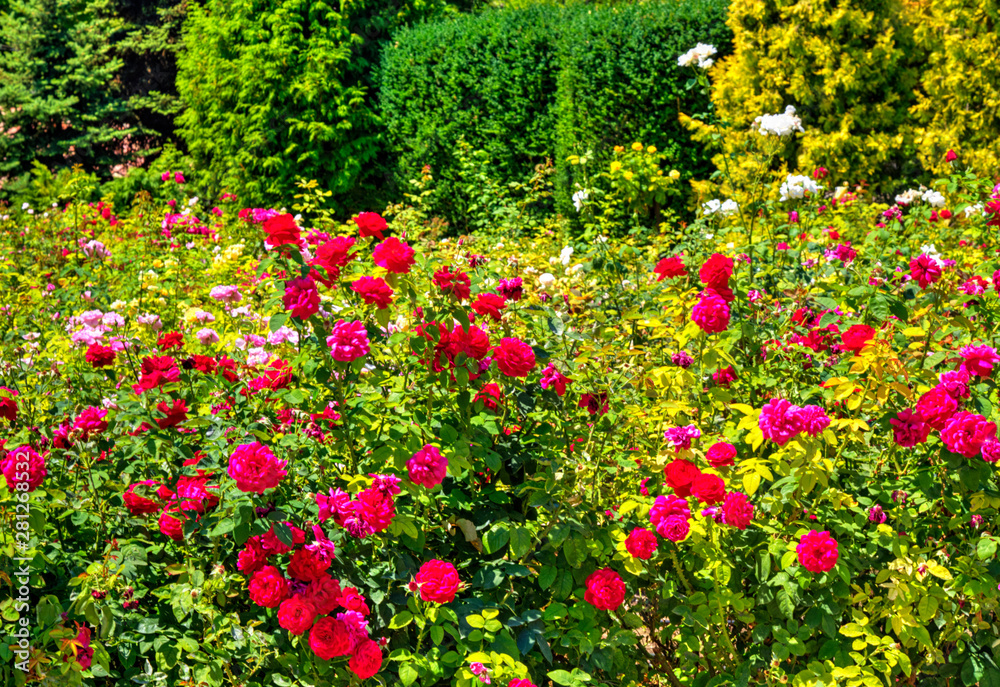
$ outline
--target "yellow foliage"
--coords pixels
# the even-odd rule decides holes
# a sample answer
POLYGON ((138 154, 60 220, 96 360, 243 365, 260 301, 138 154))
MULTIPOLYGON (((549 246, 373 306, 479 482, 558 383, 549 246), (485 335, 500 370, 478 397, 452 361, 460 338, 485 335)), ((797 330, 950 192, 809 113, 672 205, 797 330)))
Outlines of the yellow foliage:
MULTIPOLYGON (((913 46, 913 31, 899 0, 878 0, 862 3, 839 0, 735 0, 731 3, 728 23, 734 33, 734 53, 712 68, 713 98, 719 116, 731 129, 722 140, 724 148, 715 164, 729 162, 732 153, 745 150, 748 137, 762 138, 749 128, 758 115, 782 113, 789 104, 795 106, 806 133, 783 139, 789 169, 811 170, 818 166, 829 170, 828 184, 863 180, 875 188, 889 181, 887 171, 897 176, 906 159, 912 157, 914 133, 908 117, 919 75, 920 56, 913 46)), ((708 140, 705 126, 682 117, 697 138, 708 140)), ((786 170, 773 170, 778 177, 786 170)), ((733 176, 749 171, 741 168, 733 176)))
POLYGON ((946 152, 952 148, 959 154, 958 165, 971 167, 982 175, 992 178, 996 173, 995 162, 1000 152, 1000 59, 996 49, 999 3, 994 0, 922 0, 911 3, 909 16, 914 27, 915 42, 928 56, 917 94, 917 101, 911 108, 916 127, 917 154, 924 166, 939 175, 951 173, 951 165, 945 159, 946 152))

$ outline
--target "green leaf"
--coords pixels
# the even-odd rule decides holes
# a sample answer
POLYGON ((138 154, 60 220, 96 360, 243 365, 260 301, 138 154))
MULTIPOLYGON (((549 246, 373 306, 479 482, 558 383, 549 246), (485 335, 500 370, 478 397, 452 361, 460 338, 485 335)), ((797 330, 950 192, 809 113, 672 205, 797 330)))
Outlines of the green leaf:
POLYGON ((281 312, 272 316, 269 321, 269 329, 272 333, 284 326, 288 319, 288 312, 281 312))
POLYGON ((858 623, 848 623, 840 628, 839 633, 849 638, 859 637, 864 634, 864 629, 858 623))
POLYGON ((777 591, 777 596, 779 610, 784 617, 790 619, 794 617, 795 603, 791 595, 785 587, 777 591))
POLYGON ((510 546, 511 552, 516 559, 521 559, 527 554, 531 547, 532 539, 530 532, 525 527, 518 527, 510 532, 510 546))
POLYGON ((928 622, 936 616, 939 604, 938 600, 934 597, 930 596, 925 596, 920 599, 917 605, 917 612, 922 622, 928 622))
POLYGON ((869 301, 869 312, 880 321, 884 321, 888 319, 890 312, 889 302, 887 300, 882 294, 877 294, 869 301))
POLYGON ((557 684, 571 687, 577 684, 577 679, 570 673, 564 670, 554 670, 547 673, 547 675, 551 680, 557 684))
POLYGON ((553 566, 543 566, 539 574, 538 582, 540 589, 544 590, 549 588, 555 580, 558 574, 558 569, 553 566))
POLYGON ((973 646, 968 648, 970 648, 969 656, 963 665, 961 672, 961 677, 962 681, 966 687, 973 687, 979 683, 985 674, 985 666, 983 660, 973 646))
POLYGON ((577 537, 572 537, 563 544, 562 549, 564 555, 567 561, 572 567, 577 568, 587 559, 588 549, 586 542, 582 539, 577 537))
POLYGON ((506 546, 510 538, 510 534, 505 523, 497 523, 488 531, 483 539, 484 547, 485 551, 490 554, 494 553, 506 546))
POLYGON ((227 517, 216 524, 208 533, 208 537, 217 537, 230 532, 235 528, 236 524, 232 518, 227 517))
POLYGON ((407 687, 418 679, 418 673, 411 663, 404 663, 400 665, 399 672, 399 676, 404 687, 407 687))
POLYGON ((409 611, 402 611, 396 615, 389 621, 389 629, 399 629, 405 627, 413 621, 413 614, 409 611))

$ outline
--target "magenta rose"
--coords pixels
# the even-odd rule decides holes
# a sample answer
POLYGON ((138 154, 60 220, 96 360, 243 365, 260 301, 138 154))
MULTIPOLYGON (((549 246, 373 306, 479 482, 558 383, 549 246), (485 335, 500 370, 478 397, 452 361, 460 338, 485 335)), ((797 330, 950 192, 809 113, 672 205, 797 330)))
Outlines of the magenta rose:
POLYGON ((335 361, 352 362, 356 359, 368 354, 370 350, 370 343, 367 336, 367 332, 362 322, 358 321, 347 322, 340 319, 334 326, 326 341, 331 350, 331 355, 335 361))
POLYGON ((416 575, 414 581, 419 589, 421 599, 424 601, 443 604, 452 602, 455 598, 457 592, 461 586, 461 582, 456 570, 451 563, 434 559, 423 564, 416 575))
POLYGON ((820 532, 813 530, 802 537, 797 547, 798 560, 806 570, 815 573, 824 573, 830 570, 836 565, 839 555, 837 542, 830 535, 827 531, 820 532))
POLYGON ((305 320, 319 311, 320 296, 315 283, 311 277, 307 276, 289 280, 285 285, 285 291, 283 297, 283 303, 286 310, 290 311, 291 316, 305 320))
POLYGON ((432 489, 443 481, 447 473, 447 459, 435 446, 425 445, 422 449, 416 452, 407 463, 408 475, 411 481, 427 488, 432 489))
POLYGON ((261 494, 268 489, 277 487, 282 478, 287 475, 286 467, 287 461, 276 458, 269 448, 258 442, 239 445, 230 456, 227 474, 236 481, 237 488, 244 492, 261 494))

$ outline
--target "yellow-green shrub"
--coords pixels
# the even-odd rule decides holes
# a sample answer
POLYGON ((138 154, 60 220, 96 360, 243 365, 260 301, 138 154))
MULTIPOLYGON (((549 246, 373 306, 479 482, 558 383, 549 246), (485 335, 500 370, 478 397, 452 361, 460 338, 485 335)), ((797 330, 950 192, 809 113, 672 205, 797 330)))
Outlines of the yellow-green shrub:
POLYGON ((996 50, 996 33, 1000 23, 1000 3, 993 0, 923 0, 912 4, 915 42, 928 56, 911 114, 916 126, 915 139, 918 157, 925 167, 940 175, 950 170, 944 156, 949 148, 960 152, 960 162, 971 166, 981 173, 991 175, 995 173, 995 162, 1000 152, 1000 110, 1000 58, 996 50))
MULTIPOLYGON (((789 143, 790 167, 809 169, 820 165, 830 170, 832 182, 863 179, 877 186, 889 175, 896 177, 912 173, 905 165, 913 156, 913 135, 907 119, 909 110, 915 103, 914 89, 920 74, 917 67, 920 58, 913 43, 913 32, 898 0, 878 0, 861 4, 838 0, 733 0, 727 21, 734 34, 734 52, 712 69, 713 99, 719 116, 738 131, 747 131, 758 115, 783 112, 787 105, 794 105, 806 131, 789 143)), ((726 143, 728 153, 741 143, 737 136, 726 143)))

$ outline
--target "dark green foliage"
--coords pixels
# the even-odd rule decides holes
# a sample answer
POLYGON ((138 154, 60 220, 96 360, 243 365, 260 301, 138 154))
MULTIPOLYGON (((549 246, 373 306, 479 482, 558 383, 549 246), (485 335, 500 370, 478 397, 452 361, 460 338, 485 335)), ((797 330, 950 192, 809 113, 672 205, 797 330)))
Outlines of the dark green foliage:
POLYGON ((124 28, 122 21, 114 17, 107 0, 15 0, 7 13, 0 15, 0 40, 5 46, 0 52, 0 109, 4 134, 0 135, 0 174, 7 178, 3 192, 8 195, 23 186, 33 160, 54 168, 80 164, 88 171, 109 170, 116 159, 115 152, 127 132, 113 126, 128 117, 127 104, 110 84, 123 63, 111 53, 111 37, 124 28))
POLYGON ((174 119, 180 108, 175 83, 177 69, 176 54, 180 45, 181 25, 186 14, 185 3, 178 0, 115 0, 116 14, 126 22, 128 30, 115 44, 115 53, 121 57, 122 63, 117 79, 121 84, 122 97, 127 98, 129 108, 134 117, 136 130, 130 136, 146 148, 154 149, 173 139, 174 119))
POLYGON ((78 165, 102 178, 110 178, 114 168, 155 157, 157 148, 172 129, 173 53, 183 6, 175 0, 139 3, 134 0, 14 0, 0 16, 0 127, 7 133, 0 137, 0 177, 4 177, 2 195, 9 198, 24 188, 34 161, 55 169, 78 165))
POLYGON ((527 179, 536 165, 554 152, 557 28, 562 12, 556 7, 540 6, 517 12, 490 12, 441 23, 423 25, 397 35, 393 46, 384 53, 381 77, 381 110, 390 148, 396 155, 396 182, 402 186, 419 175, 421 167, 429 164, 435 180, 435 211, 444 214, 456 226, 464 229, 468 204, 474 200, 461 189, 462 166, 457 154, 457 142, 463 138, 472 148, 486 151, 491 159, 493 177, 504 180, 527 179))
POLYGON ((716 43, 723 55, 731 42, 731 31, 725 26, 726 0, 672 0, 605 7, 541 5, 518 11, 489 12, 401 32, 383 56, 381 76, 381 111, 394 161, 397 185, 417 177, 421 165, 430 164, 438 188, 434 208, 461 230, 467 227, 463 218, 470 201, 459 188, 460 167, 454 153, 459 138, 489 153, 495 177, 505 183, 526 180, 547 157, 555 157, 559 172, 557 199, 566 212, 574 182, 564 158, 591 150, 604 162, 613 146, 639 140, 673 154, 676 166, 689 175, 704 175, 710 168, 708 157, 677 123, 678 112, 701 113, 709 106, 701 92, 687 88, 693 73, 679 69, 676 58, 698 42, 716 43))
POLYGON ((720 56, 730 53, 732 33, 725 23, 728 0, 686 0, 682 2, 647 2, 576 15, 561 33, 556 157, 560 164, 557 182, 558 209, 572 213, 571 195, 574 188, 573 167, 563 163, 567 156, 594 151, 599 165, 605 166, 613 147, 639 141, 646 145, 654 145, 670 158, 672 166, 682 172, 682 179, 705 178, 714 171, 709 156, 679 123, 678 113, 693 115, 707 111, 710 103, 700 90, 687 86, 694 73, 691 67, 679 68, 676 58, 700 42, 716 45, 720 56))

